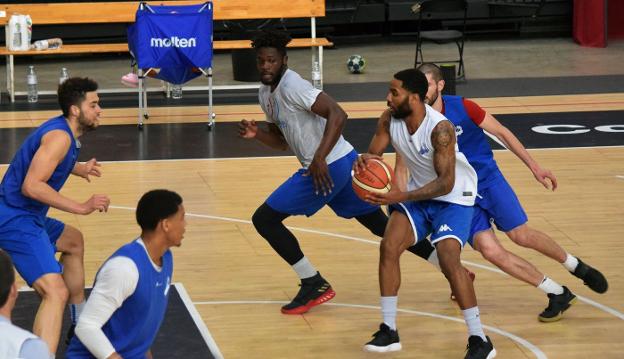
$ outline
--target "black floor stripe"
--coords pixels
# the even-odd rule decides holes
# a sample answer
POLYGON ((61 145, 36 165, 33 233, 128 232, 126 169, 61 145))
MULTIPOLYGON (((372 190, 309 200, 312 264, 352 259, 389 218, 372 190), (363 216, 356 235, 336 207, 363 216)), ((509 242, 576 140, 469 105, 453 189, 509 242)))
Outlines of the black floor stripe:
MULTIPOLYGON (((102 161, 154 160, 163 159, 225 158, 293 155, 290 151, 280 151, 271 149, 255 141, 244 140, 237 136, 237 124, 233 122, 217 123, 213 131, 206 131, 206 123, 164 124, 145 124, 143 131, 139 131, 135 125, 121 125, 103 126, 81 138, 83 145, 79 159, 86 160, 94 157, 102 161)), ((624 111, 605 111, 601 112, 582 112, 497 115, 497 119, 510 128, 527 148, 550 148, 624 145, 624 111), (545 134, 537 132, 533 128, 546 125, 557 126, 549 129, 559 134, 545 134)), ((376 119, 360 119, 348 121, 344 134, 345 138, 352 143, 358 152, 366 151, 376 127, 376 119)), ((0 129, 0 163, 8 163, 23 140, 32 129, 28 128, 0 129)), ((493 148, 501 148, 497 143, 492 142, 493 148)))
MULTIPOLYGON (((624 75, 603 75, 599 76, 583 76, 538 78, 470 79, 456 83, 456 93, 461 96, 474 98, 479 97, 537 96, 554 95, 614 93, 624 92, 624 75)), ((388 85, 391 78, 386 82, 325 84, 324 90, 338 101, 384 101, 388 90, 388 85)), ((166 99, 162 93, 148 93, 148 103, 150 107, 175 106, 207 105, 208 99, 208 91, 185 91, 181 100, 166 99)), ((38 104, 28 104, 24 96, 16 98, 16 103, 10 103, 4 93, 0 103, 0 111, 18 111, 51 110, 59 109, 54 95, 41 96, 38 104)), ((257 90, 249 90, 224 90, 214 91, 214 105, 245 104, 257 104, 257 90)), ((100 95, 103 108, 138 107, 137 93, 108 93, 100 95)))
MULTIPOLYGON (((170 294, 168 306, 165 318, 159 332, 151 349, 154 358, 171 358, 210 359, 214 358, 200 332, 183 302, 176 288, 172 285, 170 289, 170 294)), ((12 320, 14 324, 27 330, 32 330, 32 325, 41 298, 33 291, 19 292, 18 300, 13 311, 12 320)), ((69 314, 66 310, 63 324, 60 344, 56 355, 56 359, 61 359, 65 357, 64 353, 66 349, 65 340, 69 325, 69 314)))

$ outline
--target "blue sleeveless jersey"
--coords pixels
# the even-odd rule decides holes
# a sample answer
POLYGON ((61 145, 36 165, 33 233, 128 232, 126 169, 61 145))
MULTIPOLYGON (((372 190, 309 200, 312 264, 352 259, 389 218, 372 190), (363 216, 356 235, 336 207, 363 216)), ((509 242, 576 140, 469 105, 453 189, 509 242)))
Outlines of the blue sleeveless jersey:
POLYGON ((466 157, 470 164, 476 171, 478 178, 478 189, 485 188, 499 178, 503 176, 499 169, 493 156, 492 149, 484 132, 468 115, 463 103, 463 98, 459 96, 453 96, 443 95, 444 107, 444 114, 455 126, 459 149, 466 157))
POLYGON ((50 206, 25 196, 22 193, 22 186, 27 173, 33 158, 40 146, 42 137, 49 132, 55 130, 62 130, 67 132, 71 139, 71 144, 69 149, 63 160, 55 169, 53 173, 47 182, 54 190, 59 191, 62 187, 71 173, 77 160, 79 152, 79 142, 76 141, 67 121, 63 115, 47 120, 32 133, 28 136, 15 155, 8 168, 0 185, 0 200, 5 204, 39 216, 45 216, 50 206))
MULTIPOLYGON (((164 318, 168 301, 169 288, 173 270, 172 255, 168 249, 162 257, 162 268, 160 272, 154 268, 144 247, 135 240, 117 250, 110 258, 121 256, 130 258, 137 266, 139 274, 139 279, 134 293, 125 300, 121 307, 117 309, 103 327, 102 330, 117 352, 125 359, 143 359, 150 348, 156 336, 164 318)), ((66 354, 66 358, 94 358, 77 337, 73 337, 66 354)))

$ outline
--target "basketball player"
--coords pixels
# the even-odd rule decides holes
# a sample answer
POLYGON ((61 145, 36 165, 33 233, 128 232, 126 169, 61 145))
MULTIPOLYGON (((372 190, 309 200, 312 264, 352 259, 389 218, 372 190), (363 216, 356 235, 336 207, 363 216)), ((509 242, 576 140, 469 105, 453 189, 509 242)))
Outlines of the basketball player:
POLYGON ((93 289, 76 327, 76 335, 71 341, 66 353, 66 358, 152 358, 150 349, 165 315, 173 267, 171 247, 179 247, 184 236, 186 224, 185 213, 181 198, 177 193, 162 189, 146 192, 139 201, 136 211, 136 219, 142 231, 140 237, 117 250, 103 265, 98 272, 93 289))
POLYGON ((50 353, 45 342, 33 334, 11 323, 11 314, 18 296, 17 286, 15 282, 15 275, 12 262, 10 258, 6 252, 0 249, 0 358, 11 358, 32 359, 51 358, 50 353))
POLYGON ((50 206, 69 213, 86 215, 96 211, 107 211, 110 199, 105 195, 97 194, 92 196, 85 202, 81 203, 62 195, 59 191, 71 173, 90 181, 89 176, 101 176, 100 166, 94 158, 83 164, 76 162, 81 145, 78 139, 81 135, 98 127, 101 113, 96 81, 86 78, 70 78, 58 86, 58 100, 63 114, 45 122, 28 136, 15 155, 0 185, 0 247, 10 255, 17 270, 29 285, 43 298, 34 322, 33 332, 46 342, 51 352, 55 354, 58 343, 65 303, 69 300, 72 323, 76 321, 84 304, 84 274, 83 255, 84 247, 82 234, 75 228, 46 216, 50 206), (60 263, 55 259, 55 252, 61 252, 60 263))
POLYGON ((301 280, 301 288, 293 300, 281 308, 283 314, 301 314, 335 296, 335 292, 303 253, 295 236, 284 226, 283 221, 291 215, 302 215, 311 216, 327 204, 339 217, 355 218, 377 236, 382 236, 388 218, 382 210, 359 199, 351 187, 351 167, 357 156, 352 146, 341 136, 347 117, 343 109, 327 94, 315 88, 294 71, 288 69, 286 47, 291 39, 287 34, 275 31, 263 31, 252 42, 257 54, 257 68, 260 73, 262 85, 259 90, 259 102, 266 115, 267 129, 260 129, 255 121, 242 120, 239 125, 239 136, 248 139, 255 139, 273 148, 285 150, 291 147, 302 167, 275 190, 253 215, 252 221, 259 234, 265 238, 276 252, 291 266, 301 280))
MULTIPOLYGON (((471 230, 468 242, 489 261, 510 275, 540 289, 546 293, 549 299, 549 305, 537 318, 543 322, 556 322, 577 298, 567 287, 559 284, 540 272, 532 264, 503 248, 491 227, 490 220, 514 242, 521 246, 533 249, 561 263, 569 271, 597 293, 605 293, 608 288, 607 280, 600 272, 568 253, 546 234, 528 226, 528 219, 517 197, 498 167, 495 161, 484 130, 495 136, 521 160, 530 169, 537 181, 547 188, 557 189, 556 177, 548 170, 544 169, 534 160, 515 136, 492 116, 472 101, 456 96, 442 95, 444 82, 440 68, 433 64, 420 65, 419 70, 426 74, 429 84, 426 100, 434 109, 444 114, 454 123, 458 137, 458 145, 476 171, 479 179, 478 190, 471 230)), ((435 264, 438 258, 434 249, 419 244, 418 250, 414 250, 435 264)))
POLYGON ((489 338, 485 336, 480 320, 476 297, 471 279, 460 263, 460 252, 468 238, 477 188, 477 175, 464 156, 457 148, 454 127, 445 117, 424 103, 428 85, 425 75, 416 69, 407 69, 394 74, 387 97, 388 109, 382 114, 367 154, 361 155, 354 167, 355 172, 361 170, 371 158, 379 159, 390 142, 404 162, 411 176, 407 193, 394 186, 385 194, 367 194, 367 200, 373 205, 389 205, 390 218, 380 248, 379 276, 383 322, 371 341, 363 348, 368 351, 381 352, 398 351, 401 347, 396 322, 398 295, 400 284, 400 256, 408 248, 431 234, 430 241, 436 247, 441 268, 456 296, 468 328, 469 336, 466 358, 495 358, 496 352, 489 338))

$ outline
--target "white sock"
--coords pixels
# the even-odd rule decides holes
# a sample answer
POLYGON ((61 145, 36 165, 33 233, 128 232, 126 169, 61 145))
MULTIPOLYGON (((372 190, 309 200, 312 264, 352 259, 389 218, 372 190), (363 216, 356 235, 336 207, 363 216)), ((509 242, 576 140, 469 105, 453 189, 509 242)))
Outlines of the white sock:
POLYGON ((545 275, 542 281, 538 286, 537 288, 541 289, 543 291, 547 294, 553 294, 558 295, 563 294, 564 290, 562 286, 545 275))
POLYGON ((433 250, 435 251, 432 251, 427 261, 434 266, 439 270, 441 270, 440 263, 439 265, 439 260, 437 254, 437 250, 433 250))
POLYGON ((480 319, 479 311, 478 306, 476 306, 462 311, 465 321, 468 327, 469 336, 474 336, 472 335, 480 336, 484 342, 487 341, 486 337, 484 333, 480 319))
POLYGON ((78 304, 69 303, 70 314, 70 317, 72 324, 76 324, 83 310, 85 305, 85 301, 82 302, 78 304))
POLYGON ((573 272, 574 272, 579 262, 577 258, 573 256, 568 253, 566 253, 566 259, 563 264, 563 265, 568 271, 573 272))
POLYGON ((398 296, 386 296, 388 297, 381 296, 381 306, 383 321, 391 330, 396 330, 396 320, 397 310, 398 296))
POLYGON ((318 273, 317 272, 316 268, 310 263, 308 259, 304 256, 303 258, 293 265, 292 266, 292 267, 295 271, 301 280, 302 279, 309 278, 314 276, 318 273))

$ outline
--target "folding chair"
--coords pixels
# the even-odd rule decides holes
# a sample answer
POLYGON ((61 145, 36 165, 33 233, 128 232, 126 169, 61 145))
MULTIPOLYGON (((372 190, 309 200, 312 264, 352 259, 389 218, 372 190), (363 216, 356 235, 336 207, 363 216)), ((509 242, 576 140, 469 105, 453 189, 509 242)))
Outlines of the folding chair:
POLYGON ((213 6, 211 2, 195 5, 179 6, 156 6, 141 2, 137 11, 135 23, 128 28, 128 39, 130 52, 137 62, 138 70, 138 94, 139 106, 138 125, 139 129, 143 129, 143 121, 149 118, 147 110, 147 98, 146 73, 157 73, 152 76, 176 85, 181 85, 194 78, 203 75, 208 79, 209 95, 208 130, 212 130, 214 123, 212 87, 212 62, 213 6))
POLYGON ((420 0, 412 7, 412 11, 418 14, 418 35, 416 47, 415 63, 415 67, 424 62, 422 51, 422 40, 428 40, 439 44, 454 43, 457 45, 459 53, 459 60, 430 61, 433 62, 451 62, 458 63, 457 79, 461 79, 465 78, 465 70, 463 58, 464 42, 464 34, 466 26, 467 10, 467 4, 466 0, 420 0), (434 19, 442 19, 454 14, 461 14, 461 30, 447 29, 442 29, 427 31, 423 31, 423 21, 434 19))

